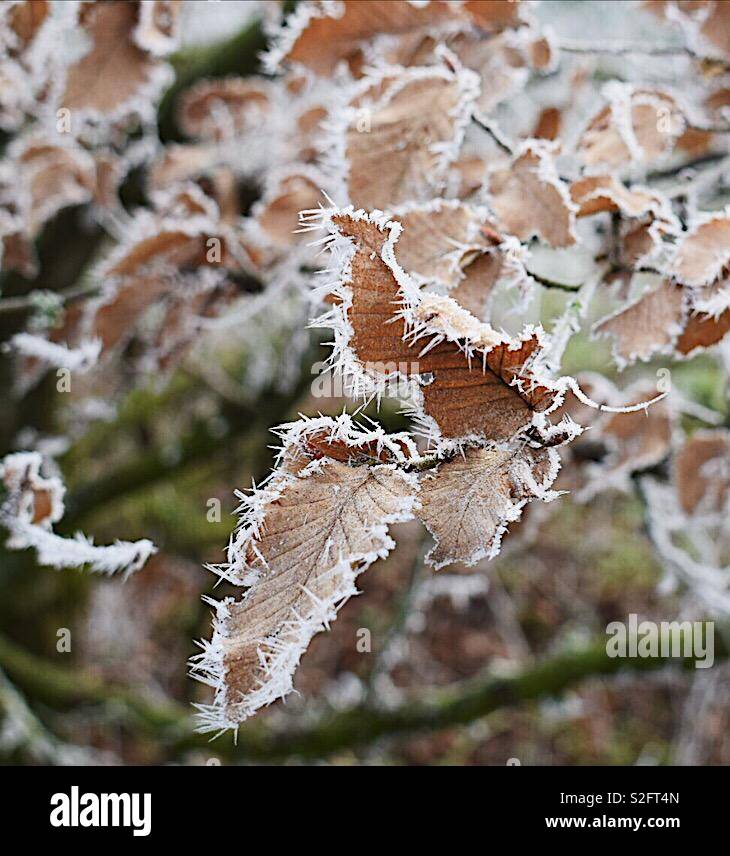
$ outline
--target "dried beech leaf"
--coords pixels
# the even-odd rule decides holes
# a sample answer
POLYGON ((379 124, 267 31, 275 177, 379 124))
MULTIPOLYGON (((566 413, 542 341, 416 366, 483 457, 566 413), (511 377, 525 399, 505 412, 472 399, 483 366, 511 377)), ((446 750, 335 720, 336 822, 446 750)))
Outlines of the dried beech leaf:
POLYGON ((649 213, 659 211, 662 207, 661 200, 651 191, 639 188, 628 189, 613 176, 589 176, 573 182, 570 189, 572 199, 579 207, 577 217, 583 217, 602 212, 621 212, 625 217, 636 218, 649 213))
POLYGON ((488 32, 498 31, 504 28, 520 26, 524 20, 522 16, 523 9, 520 3, 516 3, 511 0, 466 0, 464 8, 479 29, 488 32))
POLYGON ((58 478, 45 478, 40 474, 41 458, 37 453, 14 453, 0 460, 0 478, 8 494, 3 504, 3 512, 28 523, 48 528, 63 517, 64 509, 63 499, 66 488, 58 478))
MULTIPOLYGON (((605 444, 607 452, 599 463, 589 463, 586 485, 577 493, 580 499, 585 500, 600 492, 610 488, 627 489, 631 473, 651 468, 665 459, 671 450, 673 414, 665 398, 647 409, 627 413, 605 414, 594 423, 587 437, 587 441, 598 440, 605 444)), ((614 406, 631 406, 649 400, 655 393, 655 388, 642 381, 635 386, 618 394, 612 393, 610 403, 614 406)))
POLYGON ((363 2, 344 1, 338 11, 313 3, 300 3, 295 14, 288 19, 286 28, 281 31, 279 42, 267 59, 267 65, 271 71, 283 63, 300 63, 320 75, 329 75, 341 61, 357 61, 362 43, 382 34, 403 34, 446 23, 458 17, 458 9, 441 0, 422 5, 390 2, 386 0, 370 0, 363 2))
POLYGON ((353 466, 328 458, 319 458, 294 474, 283 471, 258 498, 256 533, 238 544, 246 568, 261 576, 240 602, 228 599, 219 605, 214 639, 194 670, 218 688, 213 708, 202 713, 202 730, 231 727, 291 690, 293 673, 312 637, 336 617, 337 608, 356 591, 354 577, 379 557, 384 557, 394 545, 387 533, 388 523, 411 518, 417 487, 415 479, 389 465, 353 466))
POLYGON ((94 116, 111 116, 124 112, 138 100, 144 102, 162 79, 158 71, 164 68, 156 58, 140 48, 134 38, 139 23, 140 5, 135 2, 113 2, 102 0, 82 5, 79 12, 79 23, 90 40, 90 51, 68 68, 64 93, 60 105, 72 111, 87 112, 94 116))
POLYGON ((638 360, 648 361, 654 354, 670 352, 683 328, 685 315, 684 296, 682 288, 665 279, 655 288, 644 292, 637 300, 597 323, 593 329, 595 334, 612 336, 614 340, 613 357, 620 369, 638 360))
POLYGON ((690 515, 697 513, 723 513, 726 509, 730 492, 730 436, 726 430, 696 431, 679 449, 674 460, 674 480, 680 505, 684 512, 690 515))
POLYGON ((171 193, 153 196, 159 208, 157 213, 143 212, 130 228, 131 238, 102 263, 95 274, 103 284, 101 295, 88 302, 80 326, 84 336, 101 341, 104 354, 128 341, 149 309, 158 303, 162 310, 157 321, 157 331, 151 338, 153 342, 166 343, 159 357, 178 352, 178 346, 189 341, 194 332, 198 317, 210 317, 226 306, 231 297, 230 289, 226 286, 228 273, 236 274, 242 271, 245 257, 236 235, 219 223, 217 206, 194 185, 173 188, 171 193))
POLYGON ((360 108, 351 107, 346 117, 345 156, 348 167, 347 183, 350 202, 357 207, 388 210, 404 203, 430 200, 444 184, 449 164, 458 156, 458 148, 470 115, 470 104, 478 93, 478 82, 472 72, 463 70, 457 74, 442 68, 405 70, 386 89, 385 93, 372 107, 360 108))
POLYGON ((675 346, 677 352, 683 356, 688 356, 717 344, 725 338, 730 331, 730 307, 717 316, 705 313, 694 314, 689 317, 681 334, 678 338, 675 346))
POLYGON ((542 139, 553 141, 559 138, 562 125, 562 112, 556 107, 546 107, 540 112, 534 128, 531 135, 533 138, 542 139))
POLYGON ((689 286, 698 287, 708 285, 721 275, 722 271, 730 261, 730 215, 720 213, 710 217, 690 230, 679 244, 670 272, 681 282, 689 286))
POLYGON ((346 346, 360 368, 383 379, 397 373, 408 376, 432 374, 434 379, 422 388, 424 414, 434 420, 443 436, 448 438, 481 437, 494 440, 507 439, 529 424, 534 414, 548 408, 554 400, 555 391, 536 378, 531 369, 542 347, 539 332, 528 329, 522 337, 513 341, 499 335, 487 325, 480 322, 449 297, 408 295, 418 301, 412 308, 412 328, 398 312, 405 298, 392 271, 383 259, 386 252, 391 251, 394 224, 379 225, 363 215, 342 213, 332 216, 332 223, 339 235, 353 240, 355 247, 349 266, 349 275, 336 299, 347 303, 338 307, 349 334, 346 346))
POLYGON ((505 263, 502 253, 496 251, 481 254, 471 262, 464 270, 464 277, 449 293, 452 298, 476 318, 485 322, 489 320, 491 300, 505 263))
POLYGON ((18 39, 21 51, 31 43, 50 12, 50 3, 45 0, 26 0, 11 6, 8 12, 8 23, 18 39))
POLYGON ((32 237, 36 236, 44 224, 63 208, 88 202, 95 193, 97 184, 96 165, 92 157, 82 149, 71 144, 62 145, 52 142, 43 136, 35 136, 16 141, 11 148, 11 156, 17 170, 17 177, 23 200, 27 203, 21 208, 28 234, 32 237))
POLYGON ((548 149, 538 141, 528 141, 517 154, 510 167, 494 173, 490 182, 491 204, 500 225, 504 230, 524 241, 537 237, 554 247, 565 247, 576 243, 574 229, 576 208, 570 199, 566 186, 558 177, 548 149))
POLYGON ((498 553, 502 536, 510 522, 518 519, 525 504, 531 497, 552 498, 549 489, 557 474, 559 463, 554 450, 535 450, 521 444, 512 448, 468 448, 463 454, 441 464, 436 475, 425 475, 421 480, 421 509, 419 515, 437 543, 426 558, 436 569, 457 561, 470 565, 485 557, 492 557, 498 553))
POLYGON ((178 110, 178 120, 181 130, 188 136, 201 139, 223 139, 257 129, 267 113, 272 109, 270 91, 266 81, 261 81, 232 77, 218 80, 208 80, 197 83, 185 92, 181 98, 178 110))
POLYGON ((304 210, 313 209, 322 199, 322 184, 307 175, 292 174, 282 178, 273 189, 267 192, 254 210, 253 215, 256 221, 265 234, 267 241, 280 248, 290 247, 296 244, 310 240, 308 236, 297 233, 299 229, 299 213, 304 210))
MULTIPOLYGON (((482 115, 488 115, 500 104, 521 91, 529 79, 529 59, 524 40, 516 40, 511 30, 487 39, 480 31, 460 33, 446 40, 448 47, 458 58, 464 67, 473 71, 477 74, 481 83, 480 92, 476 105, 482 115)), ((439 44, 435 41, 434 48, 439 44)))
POLYGON ((177 46, 179 34, 179 15, 182 0, 142 0, 139 15, 139 22, 134 34, 135 41, 139 47, 157 56, 163 56, 174 50, 177 46))
POLYGON ((611 82, 604 90, 609 103, 592 119, 578 142, 576 151, 580 159, 589 167, 625 168, 633 164, 649 165, 668 155, 685 129, 686 122, 674 99, 667 94, 656 90, 634 89, 628 85, 611 82))
POLYGON ((681 25, 684 35, 695 52, 703 57, 730 59, 730 51, 728 47, 730 40, 730 11, 723 0, 646 0, 646 5, 653 11, 666 17, 673 22, 681 25))
POLYGON ((37 564, 60 568, 80 568, 86 566, 90 571, 107 574, 123 571, 129 574, 139 569, 155 551, 154 545, 146 539, 135 542, 118 541, 109 546, 97 546, 80 532, 73 538, 65 538, 52 531, 53 524, 62 518, 64 512, 63 497, 66 489, 58 477, 46 478, 40 475, 42 456, 37 452, 22 452, 8 455, 0 461, 0 481, 7 492, 0 504, 0 522, 9 534, 5 547, 14 550, 35 549, 37 564))
POLYGON ((406 207, 402 212, 396 209, 392 217, 403 225, 403 231, 395 247, 395 256, 400 266, 419 282, 437 282, 450 289, 455 286, 464 278, 464 269, 495 242, 488 235, 496 235, 487 222, 486 211, 463 203, 438 200, 438 202, 406 207))

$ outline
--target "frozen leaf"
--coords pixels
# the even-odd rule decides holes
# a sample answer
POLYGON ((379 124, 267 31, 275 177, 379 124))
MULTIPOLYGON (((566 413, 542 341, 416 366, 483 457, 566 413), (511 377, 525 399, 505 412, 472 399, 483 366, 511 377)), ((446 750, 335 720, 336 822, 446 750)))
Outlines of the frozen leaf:
POLYGON ((562 115, 560 110, 556 107, 546 107, 540 112, 533 130, 531 136, 538 139, 544 139, 552 141, 557 140, 560 136, 562 124, 562 115))
POLYGON ((665 16, 669 20, 680 25, 691 48, 702 57, 730 59, 730 14, 726 3, 722 0, 652 0, 646 4, 654 11, 665 16))
POLYGON ((24 452, 9 455, 0 461, 0 479, 6 490, 0 506, 0 523, 10 533, 5 547, 14 550, 35 549, 39 565, 63 568, 88 566, 90 571, 108 574, 123 571, 129 574, 139 569, 155 551, 154 545, 146 539, 135 542, 117 542, 110 546, 95 546, 91 540, 79 533, 73 538, 63 538, 52 531, 53 524, 62 518, 64 510, 63 499, 65 488, 58 477, 47 478, 41 475, 42 458, 37 452, 24 452))
POLYGON ((139 47, 157 56, 164 56, 175 50, 178 44, 179 32, 179 15, 181 0, 141 0, 139 15, 139 22, 134 33, 134 39, 139 47))
POLYGON ((679 281, 688 286, 699 287, 708 285, 718 278, 730 261, 730 215, 721 212, 709 216, 688 231, 678 246, 670 271, 679 281))
POLYGON ((60 479, 43 477, 40 472, 42 461, 40 454, 29 452, 10 454, 0 461, 0 478, 8 494, 3 503, 4 513, 28 523, 44 527, 49 527, 63 516, 64 509, 63 498, 65 489, 60 479))
MULTIPOLYGON (((602 491, 612 488, 624 490, 629 487, 631 474, 656 466, 667 457, 671 449, 673 414, 667 400, 663 399, 651 406, 623 413, 602 414, 586 436, 588 442, 595 440, 604 444, 605 450, 599 463, 587 463, 586 485, 577 493, 578 498, 584 501, 602 491)), ((609 403, 615 407, 631 407, 649 400, 655 395, 656 389, 644 381, 640 381, 624 391, 609 390, 609 403)))
POLYGON ((193 138, 206 139, 223 139, 258 129, 272 108, 270 86, 267 81, 232 77, 218 80, 203 81, 189 88, 181 98, 178 113, 179 124, 184 133, 193 138))
POLYGON ((395 247, 395 260, 416 280, 423 283, 439 283, 448 288, 456 286, 464 277, 464 270, 488 248, 498 244, 501 238, 488 223, 486 210, 456 201, 437 200, 433 202, 396 209, 392 216, 403 225, 403 231, 395 247))
POLYGON ((313 170, 302 169, 298 172, 295 168, 291 173, 275 176, 261 199, 254 207, 251 215, 255 229, 250 229, 251 236, 258 247, 248 249, 254 260, 264 259, 296 245, 309 242, 311 238, 299 229, 299 212, 312 209, 322 200, 323 179, 313 170))
POLYGON ((520 518, 522 507, 532 498, 551 499, 558 495, 549 490, 558 472, 559 460, 556 451, 547 449, 535 450, 522 444, 504 448, 467 448, 463 454, 441 464, 436 475, 427 474, 421 480, 421 509, 418 513, 437 543, 426 558, 436 569, 457 561, 470 565, 485 557, 491 558, 499 552, 501 539, 509 523, 520 518))
POLYGON ((691 356, 718 343, 724 339, 730 331, 730 307, 717 316, 706 313, 693 314, 689 317, 681 334, 677 339, 675 347, 677 352, 683 356, 691 356))
POLYGON ((464 67, 473 71, 478 75, 480 83, 480 92, 475 106, 481 115, 489 115, 496 107, 521 91, 527 83, 529 76, 529 59, 524 49, 526 45, 523 39, 518 38, 510 31, 488 38, 478 32, 458 33, 445 41, 449 50, 455 54, 464 67))
POLYGON ((32 41, 47 18, 50 11, 50 3, 45 0, 25 0, 10 6, 7 13, 7 23, 16 36, 18 41, 17 49, 21 51, 27 48, 32 41))
POLYGON ((491 205, 503 230, 525 241, 537 237, 554 247, 566 247, 577 242, 574 231, 576 207, 569 197, 567 186, 558 177, 550 152, 545 143, 534 140, 525 143, 517 153, 509 168, 495 172, 490 181, 491 205))
POLYGON ((341 61, 356 64, 360 59, 360 51, 364 42, 385 34, 395 35, 419 31, 449 22, 459 15, 458 8, 440 0, 426 4, 394 3, 387 0, 370 0, 366 3, 346 0, 336 8, 310 2, 300 3, 278 35, 278 42, 267 57, 268 70, 276 70, 281 64, 300 63, 320 75, 330 75, 341 61))
POLYGON ((655 288, 645 291, 638 299, 597 323, 593 329, 595 334, 611 336, 614 340, 613 356, 620 369, 638 360, 646 361, 656 354, 670 352, 683 328, 686 313, 683 289, 670 281, 664 280, 655 288))
POLYGON ((37 272, 37 264, 34 249, 21 217, 11 214, 6 210, 0 209, 0 269, 5 270, 17 270, 27 279, 33 278, 37 272))
MULTIPOLYGON (((450 163, 455 160, 471 113, 471 105, 478 92, 478 82, 474 73, 464 70, 452 72, 444 68, 420 68, 403 71, 386 86, 385 93, 370 106, 351 107, 345 113, 344 165, 347 171, 347 185, 350 201, 357 207, 388 210, 405 203, 430 200, 444 184, 450 163)), ((339 139, 342 129, 335 129, 335 138, 339 139)))
POLYGON ((506 28, 517 27, 524 23, 523 11, 524 7, 521 3, 510 0, 465 0, 464 9, 479 29, 488 32, 494 32, 506 28))
POLYGON ((680 505, 686 514, 721 514, 725 511, 730 493, 730 436, 726 430, 698 431, 686 440, 677 453, 674 462, 674 480, 680 505))
POLYGON ((628 218, 636 218, 646 214, 660 212, 666 207, 656 193, 644 188, 636 188, 628 189, 612 175, 586 177, 573 182, 570 191, 573 202, 579 206, 577 217, 583 217, 602 212, 619 212, 628 218))
POLYGON ((16 171, 17 190, 21 201, 20 209, 29 235, 34 238, 45 223, 63 208, 89 202, 95 193, 97 181, 95 161, 89 153, 72 143, 55 142, 42 135, 34 135, 27 138, 20 138, 12 144, 9 155, 16 171))
POLYGON ((449 170, 447 184, 448 188, 453 188, 453 195, 459 199, 467 199, 482 187, 487 171, 486 161, 478 155, 467 155, 454 162, 449 170))
POLYGON ((635 89, 628 85, 612 82, 603 89, 609 103, 590 122, 577 144, 576 153, 586 166, 593 168, 623 169, 639 164, 645 167, 660 160, 671 152, 677 140, 685 130, 686 122, 674 99, 667 94, 656 90, 635 89))
POLYGON ((494 250, 477 256, 464 270, 464 277, 449 293, 454 300, 476 318, 485 322, 489 320, 490 308, 495 289, 506 266, 504 255, 500 250, 494 250))
POLYGON ((193 184, 154 197, 158 212, 140 211, 129 225, 125 240, 96 268, 94 275, 102 285, 100 295, 86 302, 84 315, 78 326, 78 335, 102 341, 102 357, 130 340, 145 319, 152 321, 152 336, 148 323, 146 338, 153 343, 147 357, 154 359, 155 343, 168 342, 164 350, 169 355, 178 352, 177 346, 181 341, 189 342, 200 318, 215 315, 230 299, 230 283, 246 269, 247 261, 238 235, 220 222, 217 205, 193 184), (153 306, 158 310, 156 320, 148 315, 153 306))
POLYGON ((505 440, 530 424, 534 414, 549 408, 555 397, 555 389, 535 368, 542 347, 541 332, 527 328, 521 337, 511 340, 479 321, 448 296, 423 295, 395 261, 394 254, 401 226, 390 222, 378 222, 359 212, 333 214, 331 221, 335 234, 333 252, 343 254, 345 277, 334 293, 335 308, 322 323, 335 328, 335 345, 348 370, 352 368, 381 382, 398 375, 412 377, 428 374, 433 379, 421 388, 424 414, 434 420, 442 435, 447 438, 482 437, 493 440, 505 440))
MULTIPOLYGON (((145 22, 140 17, 141 8, 138 2, 113 2, 102 0, 94 3, 84 4, 79 9, 79 24, 89 41, 88 51, 67 69, 65 90, 59 104, 76 115, 88 116, 93 119, 118 117, 139 109, 149 111, 149 102, 153 101, 169 77, 165 65, 148 51, 139 47, 139 35, 145 22)), ((174 4, 166 3, 166 14, 174 15, 174 4)))
POLYGON ((46 61, 45 51, 39 54, 36 48, 39 42, 53 24, 50 14, 51 4, 42 0, 25 0, 15 3, 5 3, 0 6, 0 127, 11 132, 22 125, 27 115, 32 115, 48 94, 48 88, 56 63, 46 61))
MULTIPOLYGON (((302 450, 301 425, 294 424, 294 440, 285 440, 285 448, 292 456, 265 487, 247 500, 249 511, 244 527, 229 551, 234 559, 228 574, 235 568, 254 584, 239 602, 229 598, 218 604, 214 637, 194 664, 192 672, 217 688, 214 705, 201 713, 201 730, 234 727, 261 707, 291 692, 292 676, 312 637, 334 619, 340 605, 356 592, 354 578, 378 558, 386 556, 394 545, 387 533, 389 523, 412 518, 418 481, 389 464, 352 466, 342 461, 319 454, 306 463, 306 450, 302 450), (297 455, 305 457, 294 467, 297 455)), ((347 446, 341 431, 331 424, 330 433, 338 451, 347 446)), ((358 445, 350 425, 343 434, 358 445)), ((304 425, 310 435, 312 426, 304 425)))
POLYGON ((171 144, 165 147, 159 158, 152 164, 148 176, 149 186, 154 190, 165 190, 176 184, 199 178, 213 173, 226 160, 219 146, 213 143, 200 143, 202 144, 179 145, 171 144))

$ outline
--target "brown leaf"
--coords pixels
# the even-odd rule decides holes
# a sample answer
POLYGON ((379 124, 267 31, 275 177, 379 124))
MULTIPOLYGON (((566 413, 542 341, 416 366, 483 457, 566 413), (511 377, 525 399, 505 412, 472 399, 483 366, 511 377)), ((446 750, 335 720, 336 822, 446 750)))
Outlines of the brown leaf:
POLYGON ((531 136, 538 139, 556 140, 560 136, 562 124, 562 115, 560 109, 556 107, 546 107, 540 112, 531 136))
POLYGON ((624 168, 635 162, 646 166, 669 154, 686 127, 685 119, 672 97, 658 90, 634 89, 620 85, 609 92, 610 103, 601 110, 590 122, 577 144, 576 152, 583 163, 590 167, 603 166, 613 169, 624 168))
MULTIPOLYGON (((631 413, 611 414, 594 429, 603 439, 607 440, 612 453, 605 462, 604 477, 617 472, 628 473, 648 468, 657 464, 665 458, 670 451, 672 422, 671 411, 664 399, 646 410, 641 410, 631 413)), ((657 393, 654 387, 644 387, 622 398, 621 405, 630 406, 648 400, 657 393)))
POLYGON ((570 189, 572 199, 579 207, 577 217, 583 217, 602 212, 621 212, 625 217, 635 218, 660 209, 661 203, 657 196, 649 191, 641 189, 628 189, 612 175, 586 177, 573 182, 570 189))
POLYGON ((690 515, 699 512, 721 513, 725 510, 730 492, 730 438, 726 429, 712 431, 698 431, 685 441, 675 457, 673 471, 678 500, 684 512, 690 515))
POLYGON ((68 69, 65 90, 60 102, 62 107, 75 111, 89 111, 95 114, 108 115, 115 114, 128 105, 150 84, 154 73, 160 62, 138 47, 133 36, 139 21, 139 4, 135 2, 114 2, 110 0, 100 0, 92 4, 84 4, 79 11, 79 22, 91 41, 91 49, 68 69))
POLYGON ((96 166, 92 157, 80 147, 73 144, 59 145, 40 135, 16 139, 11 149, 11 156, 16 172, 18 194, 21 201, 19 205, 28 235, 32 238, 36 237, 43 225, 63 208, 89 202, 96 190, 96 166))
POLYGON ((311 638, 333 619, 340 604, 355 592, 354 577, 380 556, 386 555, 393 545, 387 534, 387 524, 411 517, 416 488, 413 479, 387 465, 353 467, 333 459, 320 459, 295 475, 284 473, 272 485, 271 499, 260 508, 259 534, 240 544, 247 566, 263 575, 238 603, 229 598, 221 607, 214 643, 220 652, 215 667, 223 683, 217 701, 217 722, 237 723, 291 690, 293 673, 311 638))
POLYGON ((40 472, 42 460, 40 454, 23 452, 9 455, 0 460, 0 478, 7 492, 0 510, 0 516, 8 515, 32 524, 49 527, 63 516, 64 509, 63 500, 65 489, 59 478, 44 478, 40 472))
POLYGON ((421 480, 421 508, 419 515, 437 543, 427 556, 427 561, 437 569, 457 561, 471 565, 482 558, 495 556, 508 523, 518 519, 525 501, 545 493, 554 480, 558 470, 557 454, 548 450, 536 450, 521 445, 506 449, 469 448, 451 460, 440 464, 437 474, 424 476, 421 480))
POLYGON ((696 352, 710 347, 722 341, 730 331, 730 307, 718 316, 705 313, 694 314, 689 317, 682 333, 676 341, 676 351, 683 356, 690 356, 696 352))
POLYGON ((176 188, 167 195, 153 198, 158 202, 157 220, 146 212, 132 231, 133 239, 126 245, 122 244, 108 260, 100 266, 97 274, 104 285, 101 295, 88 303, 81 327, 87 336, 100 339, 105 353, 128 341, 148 309, 163 300, 167 300, 167 311, 162 311, 153 340, 168 343, 164 350, 169 354, 178 352, 178 345, 188 340, 195 327, 195 317, 217 314, 210 301, 215 296, 224 302, 217 308, 222 308, 231 295, 223 286, 226 273, 236 274, 242 272, 244 257, 236 235, 217 222, 218 212, 214 202, 206 197, 195 185, 176 188), (195 275, 205 268, 208 275, 195 275))
POLYGON ((416 72, 404 71, 386 90, 385 94, 370 107, 353 108, 346 132, 346 160, 349 166, 348 189, 350 200, 356 207, 387 210, 405 203, 431 200, 444 183, 449 163, 459 154, 457 145, 469 116, 468 107, 470 90, 476 95, 476 83, 467 71, 457 75, 443 69, 421 70, 416 72))
POLYGON ((574 244, 576 240, 574 232, 575 212, 566 187, 557 176, 550 154, 538 141, 526 142, 509 168, 493 173, 490 184, 491 202, 499 223, 504 230, 524 241, 537 237, 554 247, 564 247, 574 244))
POLYGON ((178 120, 181 130, 190 137, 202 139, 218 140, 255 130, 272 108, 271 95, 267 81, 232 77, 220 79, 201 81, 190 88, 181 97, 178 112, 178 120))
POLYGON ((280 63, 301 63, 319 75, 330 75, 342 60, 352 64, 358 62, 362 44, 376 36, 387 34, 396 35, 424 29, 459 18, 458 9, 440 0, 436 0, 424 6, 378 0, 370 0, 366 3, 343 0, 343 14, 337 14, 313 3, 302 4, 295 17, 281 33, 281 46, 272 53, 269 65, 275 67, 280 63))
POLYGON ((412 276, 422 282, 438 282, 449 288, 456 286, 464 278, 464 270, 493 243, 482 229, 489 225, 483 212, 465 203, 441 201, 437 204, 429 203, 419 206, 410 206, 402 213, 396 211, 392 216, 405 227, 395 247, 395 259, 412 276))
POLYGON ((8 24, 18 38, 20 50, 24 50, 33 40, 42 25, 47 18, 50 10, 50 4, 45 0, 24 0, 8 9, 8 24))
POLYGON ((490 308, 494 291, 503 269, 504 263, 502 254, 497 250, 480 255, 464 269, 464 278, 449 293, 452 298, 480 321, 489 321, 490 308))
POLYGON ((687 232, 677 249, 670 271, 679 281, 689 286, 698 287, 708 285, 721 275, 722 271, 730 261, 730 217, 722 214, 717 214, 687 232))
POLYGON ((669 351, 682 331, 686 312, 683 289, 669 280, 664 280, 655 288, 644 292, 638 299, 597 323, 592 330, 596 335, 608 335, 614 338, 613 357, 620 369, 638 360, 648 361, 655 354, 669 351))
POLYGON ((422 303, 417 318, 437 335, 440 324, 456 329, 461 324, 473 323, 474 336, 485 335, 483 348, 469 357, 459 342, 446 340, 422 353, 427 340, 413 342, 402 318, 394 316, 403 299, 394 275, 381 256, 388 235, 371 220, 338 214, 331 220, 342 235, 353 238, 356 248, 351 263, 351 280, 345 285, 352 293, 352 304, 346 312, 353 333, 350 345, 359 363, 379 375, 388 376, 396 371, 411 376, 433 373, 433 381, 423 387, 424 413, 435 420, 444 437, 459 438, 474 435, 498 441, 509 438, 529 423, 534 413, 544 410, 553 402, 554 392, 534 379, 529 368, 541 347, 538 335, 533 333, 515 341, 502 341, 487 329, 446 297, 439 302, 433 297, 422 303), (453 307, 444 314, 442 306, 453 307))
POLYGON ((139 15, 139 22, 134 35, 135 41, 139 47, 157 56, 165 55, 175 49, 177 44, 179 16, 182 0, 152 0, 152 2, 142 3, 139 15))
POLYGON ((314 209, 322 199, 322 187, 309 176, 293 174, 283 177, 274 188, 266 193, 259 206, 254 211, 254 218, 265 234, 267 241, 279 248, 287 248, 299 243, 306 243, 312 240, 306 233, 297 233, 299 228, 299 213, 305 210, 314 209))

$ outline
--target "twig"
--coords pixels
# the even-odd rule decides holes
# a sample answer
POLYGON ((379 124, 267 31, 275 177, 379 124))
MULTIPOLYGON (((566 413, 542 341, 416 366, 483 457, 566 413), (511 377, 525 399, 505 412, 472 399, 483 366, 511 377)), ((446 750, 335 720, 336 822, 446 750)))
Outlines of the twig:
POLYGON ((687 56, 693 59, 712 62, 728 68, 730 64, 726 60, 701 55, 686 45, 656 45, 652 46, 640 45, 596 43, 562 40, 558 44, 558 49, 567 53, 588 54, 602 53, 617 56, 633 55, 646 56, 687 56))
POLYGON ((481 115, 473 115, 472 120, 475 124, 487 133, 493 139, 500 149, 511 156, 514 155, 515 147, 506 137, 498 127, 495 122, 481 115))
MULTIPOLYGON (((0 299, 0 314, 7 314, 34 310, 37 305, 37 297, 39 293, 37 290, 25 295, 0 299)), ((63 306, 97 293, 99 289, 98 285, 83 284, 71 287, 64 291, 58 292, 46 292, 58 301, 59 305, 63 306)))

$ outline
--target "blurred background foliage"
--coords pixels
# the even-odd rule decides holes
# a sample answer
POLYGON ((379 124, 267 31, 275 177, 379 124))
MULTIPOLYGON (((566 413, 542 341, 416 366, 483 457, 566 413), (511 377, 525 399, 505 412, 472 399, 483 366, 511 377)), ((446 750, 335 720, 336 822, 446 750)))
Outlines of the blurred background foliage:
MULTIPOLYGON (((276 355, 288 380, 232 399, 191 367, 181 367, 164 386, 150 382, 127 393, 113 421, 95 425, 57 459, 69 490, 61 533, 92 532, 99 543, 146 537, 154 541, 160 552, 129 581, 37 567, 32 553, 0 550, 0 717, 0 758, 8 763, 130 763, 285 762, 503 765, 512 757, 524 764, 730 764, 728 686, 676 663, 609 660, 604 651, 606 624, 633 612, 659 621, 673 618, 674 596, 657 591, 662 573, 643 528, 643 509, 637 497, 609 492, 582 506, 561 500, 535 538, 509 545, 497 560, 472 570, 448 569, 465 582, 440 592, 429 589, 422 560, 427 545, 418 525, 399 524, 397 551, 358 579, 363 594, 350 602, 328 633, 316 637, 295 679, 299 694, 262 712, 242 727, 236 744, 229 734, 212 743, 192 733, 191 702, 207 699, 206 689, 187 679, 185 662, 194 651, 192 640, 209 634, 210 609, 199 598, 212 593, 215 580, 203 564, 218 561, 236 522, 234 489, 262 481, 273 462, 271 427, 303 413, 341 413, 343 400, 311 398, 312 365, 326 354, 316 330, 296 367, 287 362, 287 336, 281 337, 276 355), (71 630, 71 652, 57 651, 59 628, 71 630), (210 499, 221 500, 221 522, 209 521, 210 499), (371 632, 372 651, 357 650, 363 627, 371 632)), ((12 272, 2 275, 2 298, 22 296, 39 288, 54 292, 76 284, 105 244, 101 230, 74 208, 59 212, 38 237, 39 273, 31 282, 12 272)), ((210 44, 184 47, 171 59, 178 77, 159 107, 159 133, 163 142, 183 139, 175 120, 176 97, 198 79, 260 72, 257 56, 266 44, 261 22, 254 14, 250 22, 210 44)), ((0 457, 15 448, 20 426, 47 437, 65 433, 64 414, 52 374, 20 401, 12 396, 10 356, 0 353, 0 457)), ((720 412, 726 412, 725 374, 711 356, 672 365, 672 381, 692 399, 720 412)), ((579 334, 566 353, 565 372, 594 370, 616 379, 607 344, 579 334)), ((141 176, 132 172, 121 191, 126 206, 146 202, 141 176)), ((376 415, 392 431, 405 427, 405 418, 387 400, 376 415)), ((234 376, 245 377, 246 353, 232 350, 220 360, 234 376)), ((23 312, 0 314, 0 340, 21 328, 23 312)), ((542 311, 548 319, 571 296, 554 292, 544 297, 542 311)), ((670 363, 658 360, 641 370, 650 374, 670 363)), ((214 589, 217 597, 228 594, 225 584, 214 589)))

